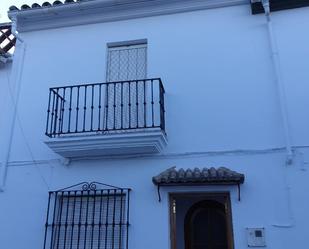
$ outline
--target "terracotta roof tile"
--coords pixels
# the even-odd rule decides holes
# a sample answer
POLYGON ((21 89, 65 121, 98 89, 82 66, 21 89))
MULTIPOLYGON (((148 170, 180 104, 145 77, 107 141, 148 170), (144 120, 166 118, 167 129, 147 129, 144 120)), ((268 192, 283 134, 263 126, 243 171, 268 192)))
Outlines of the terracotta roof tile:
POLYGON ((201 168, 203 169, 198 168, 190 169, 191 168, 186 169, 180 168, 178 171, 175 166, 162 172, 158 175, 152 178, 153 183, 156 185, 199 185, 222 184, 243 184, 245 176, 242 174, 224 167, 217 168, 217 169, 213 167, 209 168, 201 168))
POLYGON ((84 1, 90 1, 88 0, 69 0, 61 1, 57 0, 53 2, 45 2, 41 5, 37 3, 34 3, 30 6, 26 4, 24 4, 19 8, 14 5, 9 8, 9 11, 24 11, 32 9, 45 8, 56 6, 66 5, 69 4, 73 4, 84 1))

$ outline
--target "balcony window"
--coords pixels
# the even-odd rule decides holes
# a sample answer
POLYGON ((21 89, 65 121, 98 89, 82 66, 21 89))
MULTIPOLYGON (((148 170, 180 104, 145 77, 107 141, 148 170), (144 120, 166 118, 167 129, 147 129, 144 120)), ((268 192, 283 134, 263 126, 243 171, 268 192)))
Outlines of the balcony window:
POLYGON ((109 82, 131 80, 143 79, 147 78, 147 44, 146 40, 139 40, 135 41, 120 43, 112 43, 108 44, 107 68, 106 79, 109 82))
POLYGON ((47 115, 46 130, 45 134, 52 139, 46 142, 55 152, 65 157, 73 157, 87 155, 105 155, 143 153, 159 153, 166 144, 165 123, 164 87, 160 78, 146 78, 146 64, 147 44, 139 41, 131 44, 112 44, 108 45, 107 66, 107 82, 101 83, 64 86, 50 88, 47 115))

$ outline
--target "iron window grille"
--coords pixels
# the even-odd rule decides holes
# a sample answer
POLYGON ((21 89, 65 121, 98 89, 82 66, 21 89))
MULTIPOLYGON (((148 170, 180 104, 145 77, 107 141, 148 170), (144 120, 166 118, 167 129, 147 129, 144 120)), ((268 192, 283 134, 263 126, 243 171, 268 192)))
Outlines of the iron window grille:
POLYGON ((47 214, 45 228, 44 249, 128 249, 129 210, 130 189, 126 188, 120 188, 96 182, 87 183, 87 181, 58 191, 49 192, 47 214), (98 186, 103 188, 98 189, 98 186))

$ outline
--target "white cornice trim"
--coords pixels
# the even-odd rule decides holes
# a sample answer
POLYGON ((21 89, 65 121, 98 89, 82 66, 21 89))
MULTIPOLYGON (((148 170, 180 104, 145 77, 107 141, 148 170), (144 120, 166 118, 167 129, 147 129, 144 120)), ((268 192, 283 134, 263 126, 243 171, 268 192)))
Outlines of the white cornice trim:
POLYGON ((12 56, 10 55, 1 55, 0 53, 0 68, 1 70, 1 65, 5 65, 5 64, 13 62, 12 61, 12 56))
POLYGON ((89 135, 81 136, 64 137, 56 138, 51 138, 44 142, 54 151, 54 152, 66 158, 72 158, 100 156, 112 156, 131 155, 152 154, 161 153, 167 144, 167 139, 165 133, 160 130, 154 130, 150 131, 146 130, 141 132, 135 132, 111 134, 88 136, 89 135))
POLYGON ((171 14, 192 11, 217 8, 245 4, 249 4, 249 0, 141 0, 130 0, 123 0, 120 5, 119 1, 113 0, 95 0, 97 1, 76 2, 78 3, 59 5, 61 6, 45 7, 43 8, 8 12, 11 19, 17 18, 18 22, 18 28, 19 32, 35 30, 56 28, 63 27, 96 23, 117 21, 138 18, 161 15, 171 14))

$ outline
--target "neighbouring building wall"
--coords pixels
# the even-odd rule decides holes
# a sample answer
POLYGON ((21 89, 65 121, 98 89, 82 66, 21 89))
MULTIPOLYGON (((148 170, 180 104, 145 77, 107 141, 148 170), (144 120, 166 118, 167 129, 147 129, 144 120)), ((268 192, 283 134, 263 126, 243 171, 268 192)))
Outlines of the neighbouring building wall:
MULTIPOLYGON (((0 63, 0 105, 3 108, 2 115, 0 115, 0 130, 3 131, 5 126, 7 122, 6 115, 3 115, 4 112, 5 114, 8 110, 6 108, 10 99, 9 94, 10 93, 9 89, 11 76, 12 62, 8 62, 5 64, 0 63)), ((4 148, 4 144, 0 143, 1 145, 1 149, 3 150, 4 148)))
MULTIPOLYGON (((265 227, 267 248, 276 249, 305 248, 309 202, 305 196, 309 189, 308 176, 309 113, 304 107, 309 106, 308 89, 309 72, 306 68, 309 36, 303 36, 309 19, 309 8, 289 10, 272 14, 274 29, 277 38, 287 99, 289 122, 295 154, 292 166, 286 166, 285 159, 283 128, 264 15, 251 15, 249 5, 237 6, 169 15, 21 33, 26 45, 24 67, 21 79, 21 89, 18 107, 18 121, 15 127, 13 143, 9 161, 5 191, 0 194, 0 247, 14 249, 43 248, 44 228, 49 190, 59 189, 79 182, 96 180, 117 186, 132 188, 130 209, 129 247, 133 249, 170 249, 168 193, 186 191, 230 191, 231 197, 233 228, 235 249, 247 249, 245 227, 265 227), (44 134, 45 130, 49 87, 106 81, 106 61, 107 43, 132 40, 148 39, 147 70, 148 78, 161 77, 165 88, 166 122, 168 145, 163 154, 154 156, 100 159, 85 159, 71 162, 68 166, 62 164, 59 156, 53 153, 44 143, 48 138, 44 134), (246 180, 241 189, 241 201, 238 201, 236 186, 216 187, 174 187, 161 189, 162 202, 158 202, 157 190, 151 181, 151 177, 174 165, 181 167, 225 166, 245 174, 246 180)), ((3 69, 0 69, 0 102, 5 94, 2 90, 3 69)), ((1 123, 6 115, 0 114, 1 123)))

